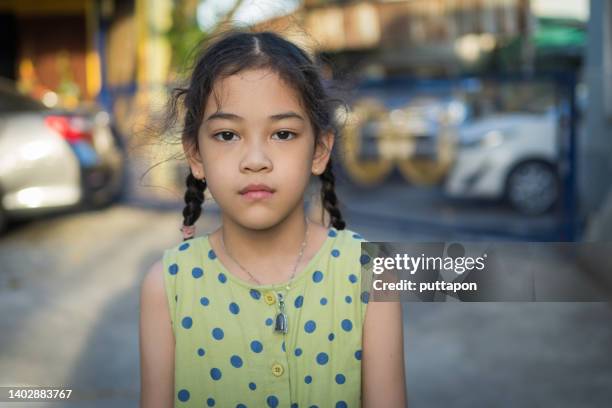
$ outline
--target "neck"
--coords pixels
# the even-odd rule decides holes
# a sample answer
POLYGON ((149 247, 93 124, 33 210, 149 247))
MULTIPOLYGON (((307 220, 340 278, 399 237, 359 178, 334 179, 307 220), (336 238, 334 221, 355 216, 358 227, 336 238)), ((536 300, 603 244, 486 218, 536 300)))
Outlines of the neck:
POLYGON ((249 228, 239 224, 223 216, 223 224, 219 231, 227 252, 263 284, 270 283, 276 283, 287 280, 292 272, 305 237, 306 231, 305 214, 303 209, 300 205, 299 208, 278 224, 264 229, 249 228))

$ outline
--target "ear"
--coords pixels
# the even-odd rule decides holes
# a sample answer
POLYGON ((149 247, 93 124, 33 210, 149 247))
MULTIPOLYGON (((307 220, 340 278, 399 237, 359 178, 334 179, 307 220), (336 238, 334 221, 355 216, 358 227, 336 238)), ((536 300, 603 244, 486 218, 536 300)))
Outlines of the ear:
POLYGON ((192 173, 196 179, 204 179, 205 177, 204 167, 197 147, 194 142, 187 141, 184 137, 182 140, 183 149, 188 162, 192 173))
POLYGON ((321 135, 320 139, 315 147, 315 149, 312 166, 311 172, 315 175, 319 175, 323 173, 331 156, 331 154, 335 138, 332 130, 321 135))

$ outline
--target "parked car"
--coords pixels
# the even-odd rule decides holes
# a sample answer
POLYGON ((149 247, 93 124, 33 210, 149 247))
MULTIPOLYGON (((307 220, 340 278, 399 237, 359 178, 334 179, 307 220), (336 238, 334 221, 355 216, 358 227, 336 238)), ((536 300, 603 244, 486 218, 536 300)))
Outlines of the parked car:
POLYGON ((552 109, 543 114, 523 113, 504 113, 494 114, 475 120, 459 129, 459 140, 456 160, 446 180, 445 191, 451 197, 505 199, 517 210, 526 214, 542 214, 553 208, 560 198, 560 181, 557 166, 558 155, 557 130, 557 116, 552 109))
POLYGON ((112 202, 122 190, 124 167, 123 154, 112 131, 108 113, 100 110, 81 110, 74 112, 50 109, 37 101, 18 92, 11 82, 2 80, 0 84, 0 231, 8 219, 27 217, 56 210, 87 205, 100 206, 112 202))

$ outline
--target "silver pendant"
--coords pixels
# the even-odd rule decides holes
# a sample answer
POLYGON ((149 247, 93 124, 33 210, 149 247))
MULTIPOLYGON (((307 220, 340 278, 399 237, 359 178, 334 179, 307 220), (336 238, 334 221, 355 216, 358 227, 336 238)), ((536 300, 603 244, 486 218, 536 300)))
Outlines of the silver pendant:
POLYGON ((287 317, 282 311, 281 313, 280 313, 276 316, 275 331, 278 332, 285 334, 288 332, 287 317))
POLYGON ((278 293, 279 304, 280 312, 277 314, 275 322, 275 332, 279 332, 287 335, 288 329, 288 319, 285 313, 285 309, 284 298, 282 293, 278 293))

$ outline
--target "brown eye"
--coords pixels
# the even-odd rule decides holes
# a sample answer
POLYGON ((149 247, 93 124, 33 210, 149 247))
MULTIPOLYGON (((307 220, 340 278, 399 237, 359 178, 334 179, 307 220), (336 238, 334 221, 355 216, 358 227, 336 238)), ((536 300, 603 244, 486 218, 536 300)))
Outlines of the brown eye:
POLYGON ((288 131, 280 131, 275 134, 276 135, 278 135, 278 139, 281 140, 290 140, 296 137, 297 136, 296 133, 288 131))
POLYGON ((224 131, 222 132, 216 133, 213 137, 221 141, 232 141, 233 137, 234 135, 235 137, 235 133, 228 131, 224 131))

